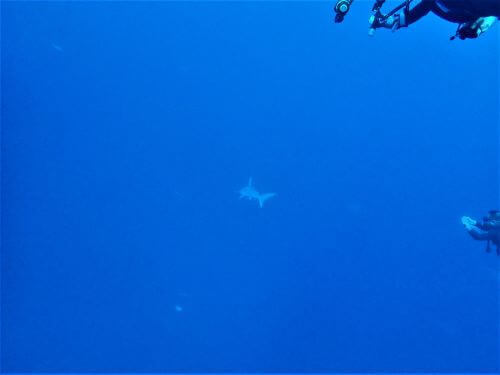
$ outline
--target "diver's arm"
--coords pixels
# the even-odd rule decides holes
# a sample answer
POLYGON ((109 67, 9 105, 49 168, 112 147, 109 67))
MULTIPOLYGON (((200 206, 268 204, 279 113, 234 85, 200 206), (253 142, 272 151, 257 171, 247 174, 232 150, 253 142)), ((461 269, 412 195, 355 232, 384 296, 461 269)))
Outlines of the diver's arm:
POLYGON ((482 226, 479 226, 480 229, 487 230, 493 229, 496 230, 500 229, 500 221, 496 220, 489 220, 491 221, 484 222, 482 226))
POLYGON ((468 233, 476 240, 490 240, 491 238, 490 233, 479 228, 475 226, 474 226, 469 229, 468 228, 468 233))
POLYGON ((483 220, 482 222, 478 221, 474 226, 484 231, 490 229, 490 227, 487 220, 483 220))

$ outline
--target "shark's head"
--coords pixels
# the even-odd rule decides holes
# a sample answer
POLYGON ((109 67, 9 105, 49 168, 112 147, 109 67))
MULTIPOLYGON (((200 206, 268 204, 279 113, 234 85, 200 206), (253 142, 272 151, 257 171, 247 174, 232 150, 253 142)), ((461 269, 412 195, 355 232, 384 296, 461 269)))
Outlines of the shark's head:
POLYGON ((259 195, 259 193, 251 186, 247 186, 240 189, 239 193, 241 198, 253 199, 257 199, 259 195))
POLYGON ((239 190, 240 198, 254 199, 258 199, 259 195, 259 193, 254 189, 253 184, 252 177, 250 177, 248 183, 248 185, 239 190))

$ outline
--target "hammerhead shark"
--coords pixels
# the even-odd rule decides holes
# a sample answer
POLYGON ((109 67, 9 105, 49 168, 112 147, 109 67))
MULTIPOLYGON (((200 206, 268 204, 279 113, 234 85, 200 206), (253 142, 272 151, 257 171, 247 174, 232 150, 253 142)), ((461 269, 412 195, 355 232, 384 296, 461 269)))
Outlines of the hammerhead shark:
POLYGON ((239 190, 240 198, 239 196, 240 199, 244 198, 250 200, 257 200, 259 203, 260 208, 262 208, 265 201, 275 196, 277 194, 275 193, 268 193, 262 194, 260 193, 254 188, 252 179, 250 176, 249 180, 248 185, 239 190))

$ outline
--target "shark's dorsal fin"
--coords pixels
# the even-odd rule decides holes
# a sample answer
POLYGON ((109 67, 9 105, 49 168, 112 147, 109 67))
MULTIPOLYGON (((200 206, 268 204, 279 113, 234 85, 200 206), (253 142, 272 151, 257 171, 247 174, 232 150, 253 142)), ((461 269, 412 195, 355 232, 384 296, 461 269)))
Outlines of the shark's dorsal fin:
POLYGON ((252 177, 249 178, 248 187, 252 187, 253 181, 252 177))

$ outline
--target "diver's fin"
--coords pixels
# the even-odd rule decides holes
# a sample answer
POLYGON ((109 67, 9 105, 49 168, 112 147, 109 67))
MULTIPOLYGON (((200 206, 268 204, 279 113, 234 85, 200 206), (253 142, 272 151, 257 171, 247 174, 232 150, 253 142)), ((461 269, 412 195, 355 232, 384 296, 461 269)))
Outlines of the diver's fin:
POLYGON ((275 196, 277 194, 275 193, 265 193, 267 194, 263 194, 259 195, 258 199, 259 201, 259 206, 262 208, 265 201, 275 196))

